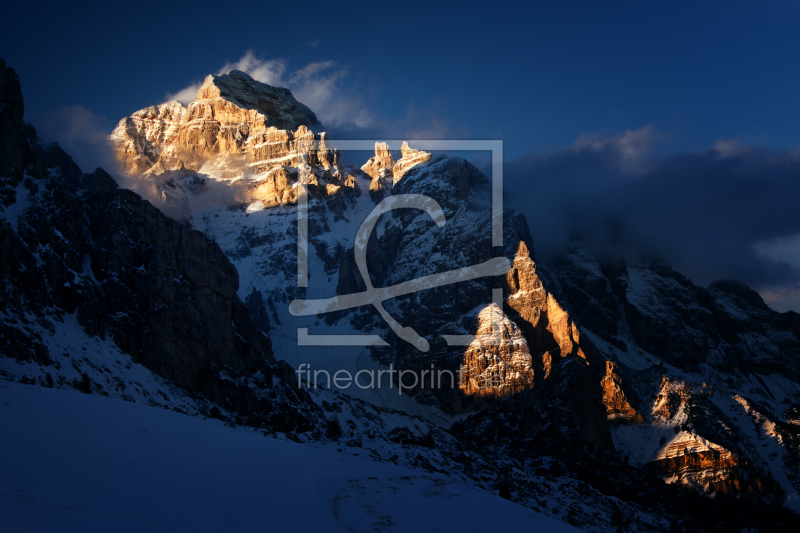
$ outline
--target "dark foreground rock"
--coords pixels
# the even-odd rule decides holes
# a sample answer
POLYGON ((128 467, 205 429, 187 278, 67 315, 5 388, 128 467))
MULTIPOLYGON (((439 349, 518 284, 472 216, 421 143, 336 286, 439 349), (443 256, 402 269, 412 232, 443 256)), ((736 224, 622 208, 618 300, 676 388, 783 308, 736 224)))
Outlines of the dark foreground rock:
POLYGON ((54 363, 55 355, 41 335, 72 314, 88 334, 109 339, 141 364, 193 394, 198 394, 255 424, 267 423, 282 431, 304 431, 316 425, 317 409, 302 390, 296 390, 292 368, 274 360, 268 336, 253 321, 249 308, 238 298, 239 275, 218 245, 199 232, 173 221, 132 191, 121 189, 102 168, 86 175, 58 145, 41 142, 33 128, 22 121, 22 96, 17 75, 0 60, 0 188, 3 192, 0 223, 0 265, 3 284, 0 293, 0 348, 5 356, 46 365, 54 363))

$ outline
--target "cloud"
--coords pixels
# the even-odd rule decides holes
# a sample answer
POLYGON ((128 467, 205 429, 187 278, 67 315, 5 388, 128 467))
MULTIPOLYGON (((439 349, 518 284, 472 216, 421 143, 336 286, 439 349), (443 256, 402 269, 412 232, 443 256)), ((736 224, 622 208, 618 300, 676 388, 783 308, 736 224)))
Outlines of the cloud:
POLYGON ((283 59, 265 60, 259 58, 249 49, 237 62, 227 62, 217 73, 217 75, 224 74, 232 70, 239 70, 247 73, 255 79, 264 83, 271 85, 281 85, 286 68, 286 63, 283 59))
POLYGON ((757 146, 743 145, 737 141, 723 141, 708 150, 662 155, 659 146, 666 137, 648 127, 618 135, 584 135, 571 147, 549 153, 530 153, 505 165, 507 205, 524 213, 528 219, 538 253, 546 258, 557 255, 572 238, 581 238, 600 255, 630 257, 643 252, 662 254, 680 271, 702 285, 720 278, 738 278, 760 290, 773 292, 794 287, 800 280, 800 269, 789 262, 766 256, 757 243, 771 242, 800 234, 800 222, 796 206, 800 193, 800 160, 796 153, 787 151, 772 152, 757 146))
MULTIPOLYGON (((382 118, 374 112, 370 104, 377 96, 378 88, 374 79, 365 85, 354 80, 347 67, 330 60, 313 62, 295 70, 289 69, 286 61, 282 59, 264 59, 247 50, 238 61, 225 63, 215 74, 225 74, 232 69, 244 71, 257 80, 272 85, 290 88, 297 99, 311 108, 323 124, 321 130, 327 132, 331 139, 401 139, 405 140, 424 139, 465 138, 469 135, 467 129, 454 127, 450 120, 442 113, 440 104, 436 99, 425 105, 409 104, 403 116, 395 119, 382 118)), ((202 83, 198 81, 174 93, 167 94, 167 99, 174 99, 186 104, 193 102, 202 83)), ((307 43, 313 48, 320 41, 316 39, 307 43)))
POLYGON ((725 159, 734 158, 742 156, 753 155, 763 150, 761 147, 745 144, 738 138, 731 139, 720 140, 714 145, 713 150, 720 159, 725 159))
POLYGON ((337 127, 344 125, 351 125, 357 128, 368 128, 374 123, 373 114, 368 108, 363 97, 347 86, 345 78, 349 75, 347 68, 339 66, 335 61, 323 61, 310 64, 303 68, 291 73, 288 78, 288 86, 293 92, 297 99, 310 107, 315 112, 322 123, 327 126, 337 127))
MULTIPOLYGON (((788 267, 800 272, 800 234, 792 236, 769 239, 755 243, 752 247, 761 260, 775 264, 783 268, 788 267)), ((760 290, 761 295, 770 306, 777 310, 784 311, 791 309, 800 311, 800 282, 794 283, 789 282, 782 285, 773 286, 767 285, 760 290)))
POLYGON ((55 141, 67 152, 84 172, 90 172, 99 166, 110 169, 116 166, 107 137, 110 130, 107 118, 98 115, 80 105, 75 105, 70 107, 63 107, 54 112, 41 115, 32 120, 39 136, 46 141, 55 141))
POLYGON ((134 191, 168 216, 180 222, 194 224, 208 211, 214 211, 224 206, 228 207, 241 205, 246 185, 240 181, 234 182, 222 180, 206 179, 198 180, 192 171, 169 171, 159 175, 145 175, 131 176, 123 173, 113 176, 120 187, 134 191), (189 177, 188 181, 183 179, 189 177))
MULTIPOLYGON (((376 118, 367 126, 358 127, 352 124, 346 124, 326 129, 330 138, 337 139, 406 140, 404 141, 447 139, 464 139, 469 138, 469 129, 452 124, 449 118, 442 112, 440 104, 436 99, 426 105, 419 105, 412 103, 407 106, 404 115, 394 119, 376 118)), ((351 154, 345 153, 344 158, 346 163, 354 162, 351 158, 351 154)), ((459 153, 463 158, 475 154, 459 153)), ((364 160, 374 154, 370 153, 365 155, 364 160)))
POLYGON ((798 311, 800 308, 800 283, 793 285, 762 288, 759 292, 767 304, 772 308, 778 311, 783 312, 791 310, 798 311))
POLYGON ((800 269, 800 234, 787 237, 782 237, 759 242, 753 245, 756 252, 773 261, 786 263, 800 269))
POLYGON ((624 174, 633 175, 643 174, 652 168, 652 164, 658 154, 658 143, 665 140, 665 136, 656 134, 652 126, 648 126, 635 130, 627 130, 622 134, 611 136, 596 134, 582 134, 572 147, 574 151, 587 150, 597 152, 606 152, 616 157, 619 168, 624 174))
MULTIPOLYGON (((297 99, 312 109, 324 125, 334 127, 350 126, 362 129, 371 126, 375 121, 362 96, 347 85, 348 69, 332 61, 313 62, 297 70, 289 71, 286 60, 280 59, 262 59, 249 50, 238 61, 225 63, 215 74, 224 74, 234 69, 245 72, 257 80, 270 85, 290 88, 297 99)), ((165 97, 169 100, 177 100, 186 105, 194 100, 202 82, 197 81, 174 93, 168 93, 165 97)))
POLYGON ((182 104, 187 105, 195 100, 197 93, 202 86, 202 82, 196 82, 174 93, 167 93, 165 97, 167 101, 171 101, 176 100, 182 104))
POLYGON ((429 105, 422 106, 412 103, 408 105, 404 117, 390 125, 389 129, 395 129, 402 132, 401 138, 406 140, 424 139, 422 140, 443 139, 462 138, 466 137, 468 132, 464 130, 457 131, 441 111, 439 102, 435 100, 429 105))

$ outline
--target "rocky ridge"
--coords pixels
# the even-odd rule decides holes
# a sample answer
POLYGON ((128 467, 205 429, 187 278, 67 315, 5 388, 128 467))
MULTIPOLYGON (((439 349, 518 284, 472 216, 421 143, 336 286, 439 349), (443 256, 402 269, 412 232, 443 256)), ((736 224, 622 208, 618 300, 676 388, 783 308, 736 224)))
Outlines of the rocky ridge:
POLYGON ((800 390, 798 383, 798 348, 800 341, 800 314, 774 312, 767 307, 755 291, 738 282, 722 281, 700 288, 661 261, 645 258, 631 264, 623 261, 605 263, 597 260, 585 246, 576 243, 557 265, 558 278, 567 301, 583 326, 585 346, 607 360, 607 371, 602 380, 603 395, 616 448, 630 455, 631 462, 658 473, 668 482, 698 487, 707 494, 757 493, 789 496, 798 492, 796 465, 797 449, 792 443, 794 430, 785 414, 800 390))
POLYGON ((263 208, 297 203, 298 183, 305 184, 311 194, 328 200, 340 210, 345 207, 338 195, 352 192, 355 185, 354 177, 341 164, 341 153, 328 147, 326 133, 313 133, 308 127, 320 125, 313 112, 295 99, 289 90, 261 83, 241 71, 233 70, 226 74, 208 76, 199 90, 196 99, 186 107, 175 101, 143 109, 120 121, 109 138, 124 173, 149 181, 156 187, 173 216, 183 221, 190 221, 192 199, 208 190, 209 180, 228 182, 227 204, 257 204, 263 208))
MULTIPOLYGON (((222 246, 241 272, 248 271, 249 284, 243 297, 257 291, 273 308, 273 324, 290 320, 280 302, 300 294, 289 275, 296 260, 292 248, 294 210, 274 211, 274 207, 291 206, 296 202, 298 181, 310 188, 310 239, 327 275, 336 280, 336 293, 343 294, 360 290, 349 235, 342 235, 334 225, 351 226, 358 216, 388 194, 424 194, 440 202, 449 220, 445 233, 438 232, 417 213, 389 214, 381 237, 375 234, 367 252, 375 283, 397 283, 420 275, 479 263, 494 257, 488 239, 488 179, 469 163, 459 159, 437 159, 404 143, 397 162, 385 143, 376 143, 375 156, 362 166, 363 179, 341 167, 341 153, 309 150, 310 141, 326 147, 324 134, 314 135, 299 124, 299 135, 267 125, 275 122, 263 108, 257 108, 257 93, 272 89, 236 71, 226 75, 207 78, 195 101, 182 111, 169 102, 162 107, 175 115, 171 121, 142 122, 142 116, 156 114, 145 109, 120 122, 111 137, 118 148, 118 157, 129 173, 141 172, 142 179, 166 178, 164 191, 190 205, 192 196, 202 196, 209 187, 201 185, 186 193, 190 180, 244 180, 244 191, 237 196, 248 217, 257 217, 231 233, 228 228, 241 226, 241 212, 218 210, 193 222, 222 246), (169 178, 179 172, 180 182, 169 187, 169 178), (144 172, 135 162, 143 160, 151 164, 144 172), (420 257, 433 259, 420 270, 420 257), (362 187, 370 192, 369 200, 359 191, 362 187), (229 163, 223 172, 220 158, 229 163), (461 256, 456 264, 451 257, 461 256)), ((569 317, 543 287, 529 253, 527 226, 518 215, 507 221, 508 254, 516 260, 505 289, 513 294, 512 316, 504 319, 519 336, 516 320, 523 320, 537 334, 530 347, 518 342, 502 347, 485 347, 507 366, 515 378, 490 394, 503 396, 532 384, 533 369, 549 367, 543 358, 581 354, 576 330, 569 317), (537 297, 542 295, 547 305, 540 312, 537 297)), ((449 287, 416 295, 421 304, 402 298, 388 304, 394 312, 407 313, 409 304, 427 311, 413 313, 412 326, 426 336, 439 329, 464 330, 469 311, 477 317, 491 299, 492 284, 481 281, 457 285, 455 299, 449 287)), ((407 370, 432 365, 455 373, 465 361, 464 349, 441 346, 429 357, 422 357, 397 343, 396 363, 407 370)), ((448 391, 425 391, 421 397, 437 395, 437 402, 459 412, 473 401, 455 388, 448 391)), ((359 329, 382 328, 378 315, 362 309, 347 322, 359 329)), ((388 364, 386 357, 376 352, 375 359, 388 364)), ((287 93, 287 102, 278 109, 294 106, 287 93)), ((493 286, 505 286, 499 279, 493 286)))
POLYGON ((381 142, 375 142, 375 156, 369 159, 361 168, 363 172, 372 178, 369 189, 373 200, 378 201, 384 197, 409 169, 419 164, 429 161, 433 157, 429 153, 411 148, 405 141, 401 148, 401 157, 396 163, 387 143, 381 142))
MULTIPOLYGON (((311 110, 295 100, 290 91, 260 83, 241 71, 233 70, 226 74, 207 77, 197 94, 196 100, 185 107, 179 102, 173 101, 141 110, 120 121, 110 136, 118 158, 126 172, 133 174, 152 173, 184 169, 199 171, 207 162, 212 161, 222 168, 227 157, 243 156, 246 165, 265 163, 273 159, 296 156, 289 149, 297 142, 322 140, 309 132, 308 127, 319 123, 311 110)), ((242 165, 233 163, 230 168, 233 174, 220 177, 233 177, 242 173, 242 165)), ((332 154, 322 154, 323 160, 331 164, 332 154)))
MULTIPOLYGON (((286 385, 293 382, 292 370, 274 360, 269 338, 254 325, 250 312, 237 295, 239 280, 237 271, 216 244, 201 233, 173 221, 135 193, 120 188, 102 168, 85 175, 59 146, 42 142, 14 106, 22 101, 19 83, 14 72, 3 64, 0 69, 2 107, 0 117, 8 143, 0 150, 0 160, 7 170, 0 177, 5 193, 0 218, 0 262, 4 281, 0 295, 0 344, 4 356, 23 363, 34 363, 58 376, 63 362, 73 359, 74 368, 93 363, 82 361, 66 340, 54 341, 60 332, 71 327, 79 337, 100 338, 145 367, 182 388, 255 423, 267 423, 280 427, 314 427, 314 420, 296 407, 307 402, 303 393, 286 385), (270 402, 270 394, 287 399, 285 404, 270 402), (283 385, 273 385, 272 377, 285 380, 283 385)), ((125 381, 110 380, 106 383, 124 395, 125 381)))

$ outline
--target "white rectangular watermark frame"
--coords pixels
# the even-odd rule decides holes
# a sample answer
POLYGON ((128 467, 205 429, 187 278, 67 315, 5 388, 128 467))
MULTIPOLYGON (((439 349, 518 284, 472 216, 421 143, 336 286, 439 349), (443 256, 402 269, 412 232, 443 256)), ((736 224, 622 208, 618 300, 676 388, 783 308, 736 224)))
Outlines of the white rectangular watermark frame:
MULTIPOLYGON (((425 151, 491 151, 491 223, 492 247, 503 247, 503 140, 414 140, 413 149, 425 151)), ((299 346, 389 346, 379 335, 370 334, 343 335, 327 334, 312 335, 306 327, 297 329, 299 346)), ((298 261, 297 268, 297 285, 301 288, 308 287, 308 195, 304 184, 299 184, 300 189, 297 202, 298 225, 297 244, 298 261)), ((377 143, 373 140, 312 141, 304 150, 373 151, 377 143)), ((503 268, 496 262, 491 266, 487 264, 474 267, 476 270, 470 274, 456 273, 450 277, 453 282, 495 274, 503 268)), ((441 335, 450 346, 467 346, 477 339, 475 335, 441 335)), ((501 309, 503 300, 502 289, 492 289, 492 302, 501 309)), ((390 150, 399 151, 403 144, 402 140, 384 141, 390 150)), ((422 351, 427 351, 427 341, 421 340, 423 346, 422 351)), ((381 312, 384 318, 388 318, 385 312, 381 312)))

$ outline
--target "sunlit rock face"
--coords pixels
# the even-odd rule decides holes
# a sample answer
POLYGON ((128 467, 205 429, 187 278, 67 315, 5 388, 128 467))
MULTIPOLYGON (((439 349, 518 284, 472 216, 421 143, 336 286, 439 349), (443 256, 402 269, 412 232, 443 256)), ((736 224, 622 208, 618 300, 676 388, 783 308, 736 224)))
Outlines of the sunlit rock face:
POLYGON ((112 133, 110 138, 114 144, 116 159, 121 162, 126 171, 131 174, 140 174, 149 170, 160 160, 162 152, 167 151, 166 156, 171 159, 169 152, 175 151, 171 148, 175 144, 187 110, 180 102, 171 101, 163 104, 143 109, 120 121, 112 133))
POLYGON ((409 146, 408 142, 404 142, 401 148, 401 158, 396 162, 392 168, 393 183, 395 183, 401 179, 409 169, 417 165, 428 161, 432 158, 431 154, 423 151, 414 149, 409 146))
POLYGON ((497 305, 493 303, 478 312, 478 327, 475 339, 467 348, 460 374, 459 387, 465 395, 494 398, 502 398, 533 386, 534 375, 529 347, 519 328, 507 317, 497 305))
POLYGON ((512 267, 506 275, 506 285, 509 291, 508 304, 519 316, 523 320, 529 324, 540 338, 550 336, 557 344, 555 351, 562 357, 575 356, 586 358, 580 346, 580 333, 574 321, 561 305, 553 294, 547 291, 541 277, 537 272, 538 266, 524 241, 520 241, 513 259, 512 267))
POLYGON ((601 381, 601 386, 603 390, 603 403, 606 408, 609 420, 622 421, 629 421, 639 423, 644 422, 644 419, 631 404, 623 388, 622 381, 618 367, 611 361, 606 361, 606 371, 605 375, 601 381))
POLYGON ((411 148, 408 142, 404 142, 401 148, 401 159, 395 161, 387 143, 381 142, 375 142, 375 155, 366 162, 360 169, 373 179, 370 185, 370 194, 374 201, 380 201, 405 174, 413 167, 431 160, 432 154, 411 148))
MULTIPOLYGON (((313 112, 294 98, 289 90, 266 85, 237 70, 233 70, 227 74, 207 77, 197 94, 196 100, 185 107, 176 100, 141 110, 120 121, 110 137, 115 147, 117 157, 127 172, 134 174, 149 172, 157 174, 167 170, 188 169, 198 171, 207 163, 218 158, 241 156, 243 161, 253 166, 253 174, 283 157, 289 162, 303 152, 303 143, 324 139, 311 133, 306 127, 319 124, 313 112)), ((320 159, 329 165, 335 162, 334 155, 324 154, 320 159)))
POLYGON ((184 177, 197 177, 239 182, 235 199, 246 204, 258 202, 260 208, 296 203, 297 191, 293 188, 299 179, 309 186, 311 194, 327 198, 355 187, 353 178, 341 164, 341 154, 329 148, 326 133, 313 133, 308 127, 320 124, 313 112, 295 99, 288 89, 273 87, 255 80, 243 72, 234 70, 226 74, 207 77, 194 102, 185 107, 181 103, 174 101, 141 110, 120 121, 110 137, 118 160, 126 174, 152 178, 164 195, 181 195, 185 188, 184 177))
MULTIPOLYGON (((679 432, 667 445, 660 449, 650 466, 656 467, 668 482, 682 481, 686 483, 690 481, 702 487, 705 491, 727 493, 749 488, 737 478, 726 475, 729 471, 742 465, 746 465, 732 452, 694 433, 679 432)), ((761 480, 755 479, 750 490, 763 490, 763 485, 761 480)))
MULTIPOLYGON (((732 421, 726 417, 713 400, 713 391, 707 387, 695 387, 681 380, 671 380, 665 376, 661 380, 660 389, 652 404, 653 425, 662 430, 657 447, 645 466, 648 470, 656 472, 667 482, 693 486, 709 493, 722 493, 759 492, 780 490, 777 484, 758 462, 750 458, 759 455, 732 421)), ((739 397, 740 403, 748 404, 743 398, 739 397)))
POLYGON ((369 159, 361 168, 368 176, 374 179, 382 177, 388 174, 383 170, 390 171, 394 168, 394 159, 387 143, 381 142, 375 142, 375 156, 369 159))

